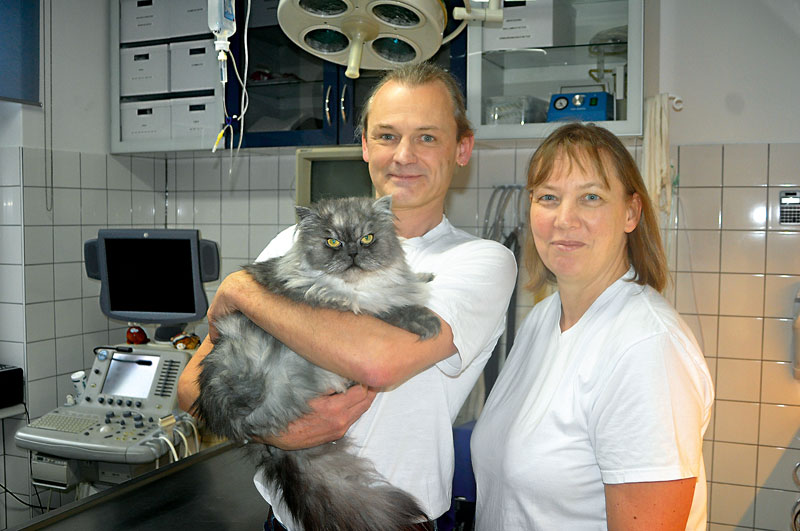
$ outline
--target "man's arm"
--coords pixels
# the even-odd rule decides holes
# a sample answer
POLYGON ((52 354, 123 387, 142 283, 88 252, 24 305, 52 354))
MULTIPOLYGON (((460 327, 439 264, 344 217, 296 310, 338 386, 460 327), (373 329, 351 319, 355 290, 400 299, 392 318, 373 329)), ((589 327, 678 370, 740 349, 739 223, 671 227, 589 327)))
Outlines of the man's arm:
POLYGON ((302 356, 319 366, 373 388, 385 388, 399 384, 455 353, 452 330, 446 322, 441 321, 441 332, 436 338, 420 341, 417 335, 388 324, 375 317, 328 309, 314 308, 271 293, 243 270, 227 276, 218 289, 208 313, 211 338, 215 339, 214 320, 233 311, 238 311, 302 356))
MULTIPOLYGON (((370 390, 360 385, 354 385, 343 394, 335 394, 314 399, 309 402, 312 412, 290 423, 285 433, 262 440, 269 444, 287 450, 312 447, 342 438, 350 426, 368 409, 376 395, 375 390, 370 390)), ((180 408, 191 413, 192 406, 199 394, 197 379, 201 371, 200 361, 212 351, 213 345, 207 337, 189 362, 180 376, 178 384, 178 399, 180 408)))
POLYGON ((681 480, 605 485, 605 494, 608 529, 614 531, 658 530, 681 531, 685 529, 690 512, 697 478, 679 479, 681 480))

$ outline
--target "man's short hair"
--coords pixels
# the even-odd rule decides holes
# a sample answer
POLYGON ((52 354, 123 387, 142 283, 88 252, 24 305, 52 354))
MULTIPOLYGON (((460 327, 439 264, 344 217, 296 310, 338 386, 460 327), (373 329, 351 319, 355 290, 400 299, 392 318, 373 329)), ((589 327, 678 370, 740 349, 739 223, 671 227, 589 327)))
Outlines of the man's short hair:
POLYGON ((376 93, 385 85, 391 81, 407 87, 415 87, 439 81, 444 85, 448 92, 454 111, 454 117, 457 127, 457 139, 459 140, 466 136, 470 136, 474 134, 471 124, 467 118, 464 99, 458 80, 441 67, 429 62, 422 62, 387 71, 380 80, 372 89, 363 106, 357 130, 358 135, 367 133, 368 118, 372 101, 376 93))

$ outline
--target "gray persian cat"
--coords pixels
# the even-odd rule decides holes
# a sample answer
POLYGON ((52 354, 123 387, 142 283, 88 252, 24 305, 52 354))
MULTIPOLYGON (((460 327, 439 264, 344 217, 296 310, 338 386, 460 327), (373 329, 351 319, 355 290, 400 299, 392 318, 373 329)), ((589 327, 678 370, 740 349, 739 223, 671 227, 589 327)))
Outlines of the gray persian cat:
MULTIPOLYGON (((428 339, 439 334, 440 320, 423 306, 431 275, 418 275, 409 269, 394 228, 389 196, 379 199, 356 198, 322 201, 311 208, 298 207, 297 240, 286 255, 244 267, 254 278, 272 292, 315 306, 369 314, 428 339)), ((354 382, 310 363, 239 313, 224 317, 215 323, 222 337, 202 363, 202 372, 198 379, 200 394, 195 404, 197 414, 213 432, 235 441, 281 433, 291 421, 308 412, 308 400, 328 392, 343 392, 354 382)), ((335 530, 401 530, 427 518, 413 497, 389 485, 374 469, 370 462, 348 451, 349 444, 345 440, 304 450, 286 451, 264 444, 247 445, 257 453, 257 461, 267 480, 281 489, 286 504, 295 519, 306 531, 335 530)))

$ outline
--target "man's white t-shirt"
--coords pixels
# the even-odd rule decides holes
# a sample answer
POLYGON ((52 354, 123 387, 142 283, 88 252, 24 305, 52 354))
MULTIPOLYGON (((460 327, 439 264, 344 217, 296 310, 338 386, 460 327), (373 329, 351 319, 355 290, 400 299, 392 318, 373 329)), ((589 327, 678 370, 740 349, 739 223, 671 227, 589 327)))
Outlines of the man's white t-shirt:
POLYGON ((562 333, 559 326, 561 307, 558 292, 536 305, 521 326, 511 352, 474 429, 470 448, 477 485, 477 531, 607 529, 604 484, 613 484, 698 478, 687 529, 706 529, 706 485, 702 454, 702 436, 708 426, 714 390, 704 358, 693 336, 676 311, 655 290, 628 281, 633 270, 607 288, 574 326, 562 333), (553 375, 551 390, 536 397, 533 383, 553 356, 566 361, 562 369, 553 375))
MULTIPOLYGON (((390 484, 415 496, 430 518, 437 518, 450 507, 454 459, 452 423, 479 376, 504 328, 506 310, 516 279, 516 264, 512 253, 497 242, 477 238, 453 227, 444 217, 441 223, 421 237, 401 240, 410 268, 417 272, 435 274, 430 286, 430 299, 426 305, 451 327, 458 352, 389 391, 379 393, 370 408, 349 430, 347 435, 359 450, 358 454, 371 460, 377 470, 390 484)), ((262 496, 271 504, 278 519, 290 530, 301 529, 292 520, 278 492, 258 473, 254 481, 262 496)), ((279 234, 256 259, 262 261, 284 254, 294 242, 294 226, 279 234)))

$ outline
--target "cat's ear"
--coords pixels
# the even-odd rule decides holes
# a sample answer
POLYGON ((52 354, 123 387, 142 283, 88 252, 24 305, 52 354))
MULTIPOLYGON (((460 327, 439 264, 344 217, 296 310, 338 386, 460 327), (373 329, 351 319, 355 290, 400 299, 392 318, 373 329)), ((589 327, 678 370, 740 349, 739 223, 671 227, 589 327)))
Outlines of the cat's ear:
POLYGON ((376 200, 373 204, 373 209, 379 212, 391 213, 391 195, 386 195, 376 200))
POLYGON ((304 219, 313 213, 313 210, 307 207, 301 206, 297 205, 299 206, 295 206, 295 208, 296 214, 299 220, 303 220, 304 219))

